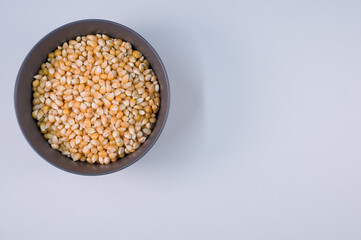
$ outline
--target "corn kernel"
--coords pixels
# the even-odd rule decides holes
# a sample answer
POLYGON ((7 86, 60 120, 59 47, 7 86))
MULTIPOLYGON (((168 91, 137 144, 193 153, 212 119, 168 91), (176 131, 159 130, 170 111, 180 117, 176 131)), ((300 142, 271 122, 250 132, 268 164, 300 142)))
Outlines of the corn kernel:
POLYGON ((63 154, 69 156, 75 161, 85 161, 92 164, 96 163, 108 164, 137 150, 151 132, 151 128, 155 123, 160 100, 158 79, 149 68, 149 64, 140 51, 132 49, 132 45, 119 39, 113 39, 106 35, 97 34, 80 37, 63 44, 54 51, 48 54, 47 62, 43 63, 35 79, 32 83, 33 95, 33 108, 32 117, 37 120, 37 124, 52 148, 57 149, 63 154))

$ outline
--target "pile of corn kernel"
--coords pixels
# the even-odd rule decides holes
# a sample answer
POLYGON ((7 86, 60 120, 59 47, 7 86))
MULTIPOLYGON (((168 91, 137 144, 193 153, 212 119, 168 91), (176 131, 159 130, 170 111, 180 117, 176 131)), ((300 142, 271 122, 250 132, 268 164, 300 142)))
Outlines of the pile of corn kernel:
POLYGON ((64 155, 71 157, 75 161, 86 161, 90 163, 107 164, 137 150, 152 132, 152 128, 156 122, 156 114, 159 108, 160 102, 159 85, 156 76, 141 52, 133 49, 130 43, 104 35, 97 34, 95 35, 79 36, 75 39, 64 43, 48 56, 47 62, 42 64, 41 68, 32 83, 33 95, 33 110, 32 115, 51 147, 58 150, 64 155))

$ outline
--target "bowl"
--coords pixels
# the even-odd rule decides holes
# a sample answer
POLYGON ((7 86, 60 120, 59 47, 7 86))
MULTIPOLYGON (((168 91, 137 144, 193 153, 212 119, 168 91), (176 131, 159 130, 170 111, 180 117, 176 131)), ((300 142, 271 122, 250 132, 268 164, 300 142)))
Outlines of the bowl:
POLYGON ((125 168, 136 162, 148 152, 160 136, 166 122, 169 110, 170 100, 169 83, 165 68, 161 60, 156 52, 150 44, 141 36, 130 28, 117 23, 105 20, 91 19, 77 21, 64 25, 54 30, 41 39, 30 51, 23 62, 18 73, 16 82, 14 95, 16 116, 22 132, 24 136, 33 149, 44 159, 51 164, 63 170, 73 173, 84 175, 100 175, 115 172, 125 168), (78 36, 97 33, 106 34, 114 38, 118 38, 130 42, 134 48, 142 52, 150 64, 150 66, 157 76, 160 88, 160 107, 157 116, 157 121, 153 129, 151 134, 143 144, 134 152, 125 156, 112 163, 106 165, 96 164, 91 164, 86 162, 74 161, 68 157, 63 155, 58 151, 51 148, 51 147, 44 137, 32 116, 32 84, 33 78, 37 73, 42 63, 46 61, 48 53, 53 51, 64 42, 74 39, 78 36))

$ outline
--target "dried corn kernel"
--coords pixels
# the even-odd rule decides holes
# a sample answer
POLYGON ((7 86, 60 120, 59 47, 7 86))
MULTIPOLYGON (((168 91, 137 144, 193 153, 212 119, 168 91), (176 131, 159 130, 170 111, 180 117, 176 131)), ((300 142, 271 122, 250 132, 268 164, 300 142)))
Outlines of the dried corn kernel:
POLYGON ((34 93, 32 117, 38 121, 38 125, 51 147, 70 157, 75 161, 86 161, 90 163, 108 164, 130 153, 135 152, 151 133, 151 128, 156 122, 156 113, 159 108, 160 101, 159 88, 156 75, 149 68, 149 64, 140 51, 132 49, 132 45, 119 39, 113 39, 106 35, 97 34, 79 37, 63 44, 54 51, 48 54, 48 61, 42 64, 32 83, 34 93))

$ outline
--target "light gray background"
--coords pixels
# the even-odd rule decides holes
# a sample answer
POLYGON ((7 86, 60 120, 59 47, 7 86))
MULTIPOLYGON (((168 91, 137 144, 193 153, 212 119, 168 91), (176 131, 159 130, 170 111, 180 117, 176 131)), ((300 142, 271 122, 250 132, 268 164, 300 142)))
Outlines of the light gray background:
POLYGON ((361 100, 361 1, 179 1, 138 1, 0 1, 1 48, 0 55, 1 80, 0 95, 1 118, 0 217, 0 239, 145 239, 170 240, 197 239, 302 240, 306 239, 345 240, 361 240, 361 100), (97 177, 87 177, 70 174, 54 168, 38 156, 25 141, 16 122, 13 103, 13 90, 17 72, 26 54, 40 38, 57 27, 72 21, 87 18, 102 18, 118 22, 130 27, 146 38, 158 52, 167 68, 171 85, 172 103, 168 122, 158 142, 143 159, 125 170, 109 175, 97 177))

